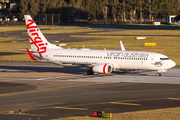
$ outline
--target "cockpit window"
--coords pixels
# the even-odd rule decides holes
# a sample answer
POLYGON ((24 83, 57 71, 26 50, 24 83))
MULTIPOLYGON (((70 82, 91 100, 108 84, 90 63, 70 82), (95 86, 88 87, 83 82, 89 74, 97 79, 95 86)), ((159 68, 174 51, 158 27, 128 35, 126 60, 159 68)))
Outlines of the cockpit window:
POLYGON ((160 60, 169 60, 169 58, 160 58, 160 60))

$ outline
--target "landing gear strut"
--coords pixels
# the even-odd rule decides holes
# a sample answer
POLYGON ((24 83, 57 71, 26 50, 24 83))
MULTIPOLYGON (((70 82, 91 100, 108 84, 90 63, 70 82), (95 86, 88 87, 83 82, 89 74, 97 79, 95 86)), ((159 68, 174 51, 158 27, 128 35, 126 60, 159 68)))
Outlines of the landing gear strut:
POLYGON ((87 75, 94 75, 94 72, 92 70, 88 70, 87 73, 87 75))
POLYGON ((157 76, 161 76, 161 73, 157 73, 157 76))

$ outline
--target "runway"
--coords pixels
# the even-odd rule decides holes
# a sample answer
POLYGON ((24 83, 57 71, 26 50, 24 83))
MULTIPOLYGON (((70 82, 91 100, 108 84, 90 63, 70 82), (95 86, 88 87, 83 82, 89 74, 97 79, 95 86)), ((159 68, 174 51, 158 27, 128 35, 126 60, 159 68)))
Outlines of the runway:
POLYGON ((179 76, 180 69, 172 69, 165 73, 163 73, 161 77, 156 76, 156 71, 149 71, 138 73, 135 72, 131 73, 120 72, 116 71, 111 74, 107 75, 102 74, 98 74, 91 76, 86 76, 86 69, 75 68, 69 67, 62 67, 51 64, 43 63, 32 63, 0 62, 0 113, 1 119, 13 120, 36 119, 45 120, 65 117, 74 116, 80 116, 91 115, 93 111, 103 111, 107 113, 120 113, 134 111, 147 110, 163 108, 167 108, 180 107, 180 74, 179 76), (8 113, 11 111, 14 113, 8 113))

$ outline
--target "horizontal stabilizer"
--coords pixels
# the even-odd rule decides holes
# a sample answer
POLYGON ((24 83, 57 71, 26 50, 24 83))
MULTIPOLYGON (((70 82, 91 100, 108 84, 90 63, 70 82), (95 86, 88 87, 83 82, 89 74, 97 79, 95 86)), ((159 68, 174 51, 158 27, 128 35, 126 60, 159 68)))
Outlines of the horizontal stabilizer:
POLYGON ((29 55, 32 60, 36 60, 32 54, 27 47, 26 49, 29 55))

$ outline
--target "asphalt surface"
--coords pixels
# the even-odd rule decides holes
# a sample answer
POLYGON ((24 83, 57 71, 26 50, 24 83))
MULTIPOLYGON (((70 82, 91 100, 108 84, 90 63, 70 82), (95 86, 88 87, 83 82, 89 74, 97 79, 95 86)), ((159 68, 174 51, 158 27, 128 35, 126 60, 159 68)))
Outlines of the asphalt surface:
POLYGON ((0 95, 0 115, 1 119, 10 120, 22 120, 26 119, 37 120, 35 119, 46 120, 56 118, 75 116, 82 116, 87 115, 91 116, 92 111, 103 111, 107 113, 120 113, 133 111, 157 109, 163 108, 167 108, 180 107, 180 94, 179 69, 170 69, 167 73, 163 73, 161 77, 156 76, 156 72, 150 71, 139 73, 134 73, 114 72, 110 75, 97 74, 92 76, 86 76, 86 69, 82 69, 69 67, 62 67, 51 64, 43 63, 32 63, 0 62, 0 86, 2 91, 0 95), (58 69, 66 71, 60 73, 58 69), (10 113, 11 110, 14 113, 10 113), (21 109, 21 113, 19 112, 21 109))
MULTIPOLYGON (((101 30, 97 32, 104 32, 120 31, 137 30, 179 30, 180 28, 180 26, 147 26, 130 25, 124 26, 117 26, 115 25, 113 26, 104 25, 96 27, 91 26, 90 28, 98 30, 101 30)), ((56 41, 64 43, 65 42, 74 42, 90 40, 96 40, 98 39, 88 38, 78 38, 68 37, 71 35, 89 35, 89 33, 97 33, 95 32, 97 31, 88 31, 90 32, 85 32, 71 33, 53 34, 44 34, 46 38, 50 41, 56 41)), ((20 38, 24 39, 21 41, 29 41, 28 38, 27 32, 26 30, 23 30, 19 31, 14 31, 0 32, 0 37, 20 38)), ((100 35, 107 36, 139 36, 143 36, 141 35, 118 35, 106 34, 102 34, 100 35)), ((162 35, 165 36, 170 37, 174 36, 179 37, 180 35, 162 35)), ((148 36, 163 36, 161 35, 145 35, 148 36)), ((48 29, 43 29, 46 30, 48 29)), ((64 29, 66 29, 65 27, 64 29)), ((41 30, 43 30, 42 28, 41 30)), ((94 34, 90 34, 92 35, 94 34)))
MULTIPOLYGON (((48 41, 52 41, 53 43, 53 41, 64 42, 78 42, 88 40, 92 40, 94 39, 86 38, 70 38, 69 35, 77 35, 78 33, 67 33, 63 34, 52 34, 54 35, 50 34, 44 34, 44 35, 48 41)), ((4 37, 17 38, 23 38, 22 42, 23 41, 29 41, 28 34, 26 32, 28 31, 24 30, 21 30, 23 31, 12 31, 4 32, 0 32, 0 37, 4 37)), ((84 33, 79 33, 80 34, 78 35, 89 33, 91 32, 86 32, 84 33)))

